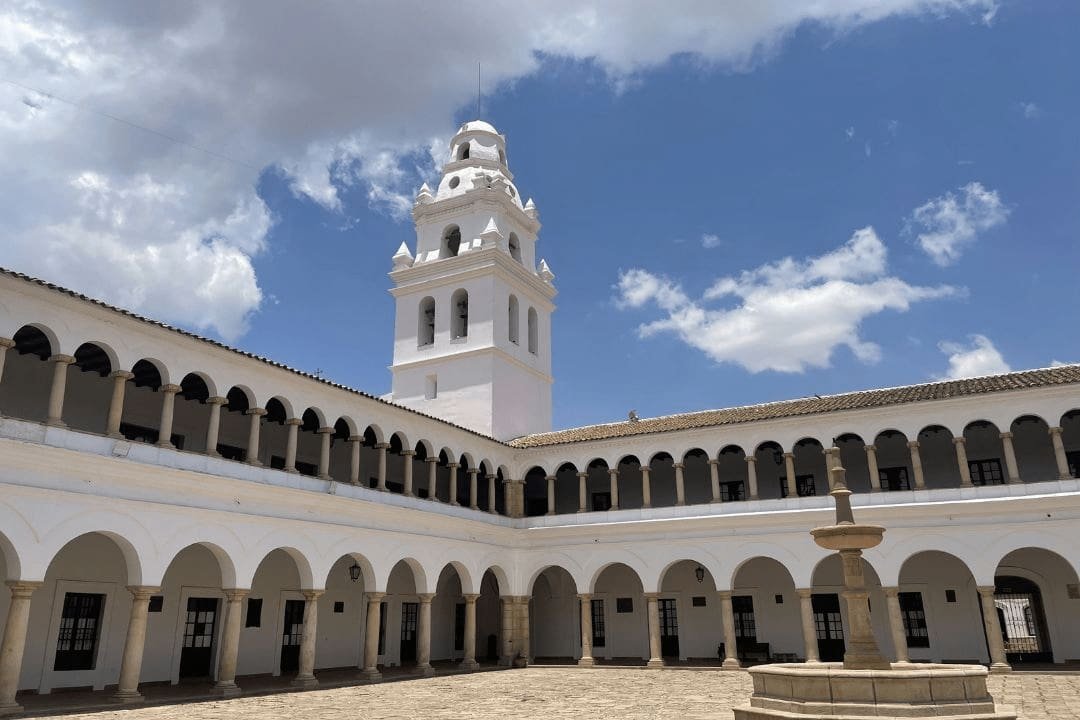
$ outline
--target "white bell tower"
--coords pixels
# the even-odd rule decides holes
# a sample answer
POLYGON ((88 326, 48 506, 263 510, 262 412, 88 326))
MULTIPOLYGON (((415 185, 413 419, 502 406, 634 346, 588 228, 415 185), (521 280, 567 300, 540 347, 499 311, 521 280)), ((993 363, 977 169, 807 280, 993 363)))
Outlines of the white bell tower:
POLYGON ((392 401, 503 440, 551 429, 551 315, 554 310, 554 276, 544 261, 535 259, 539 217, 531 199, 523 206, 507 164, 505 140, 490 124, 478 120, 463 124, 451 141, 448 161, 434 195, 426 183, 419 191, 413 211, 417 237, 414 255, 404 242, 394 256, 391 276, 396 306, 392 401))

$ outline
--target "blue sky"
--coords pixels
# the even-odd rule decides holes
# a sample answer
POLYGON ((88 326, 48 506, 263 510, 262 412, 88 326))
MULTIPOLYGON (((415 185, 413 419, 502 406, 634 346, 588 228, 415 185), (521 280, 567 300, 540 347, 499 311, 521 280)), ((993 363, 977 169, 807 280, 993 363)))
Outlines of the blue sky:
MULTIPOLYGON (((791 18, 769 27, 730 25, 750 39, 719 49, 706 32, 637 53, 632 27, 626 43, 567 48, 568 40, 535 41, 530 53, 492 57, 483 115, 507 136, 510 165, 522 195, 535 198, 543 223, 538 250, 556 272, 557 300, 553 338, 555 427, 621 419, 632 407, 645 416, 1080 360, 1080 339, 1071 329, 1080 261, 1079 47, 1080 6, 1068 2, 932 3, 894 14, 867 0, 862 17, 826 21, 791 18)), ((429 144, 441 150, 458 123, 474 116, 464 58, 449 89, 411 98, 406 86, 424 74, 379 69, 382 84, 357 100, 359 116, 382 104, 370 132, 333 101, 345 119, 304 134, 321 104, 306 97, 306 111, 284 97, 272 119, 256 113, 235 128, 196 110, 194 120, 156 115, 126 94, 124 108, 60 87, 61 69, 33 73, 13 62, 24 83, 183 139, 188 145, 159 149, 160 139, 11 86, 0 100, 24 102, 13 122, 52 152, 78 157, 41 178, 67 177, 82 218, 61 206, 45 208, 51 223, 9 222, 9 236, 33 238, 78 224, 85 245, 110 232, 120 239, 90 255, 145 251, 120 225, 170 232, 187 243, 168 261, 174 275, 205 279, 199 268, 233 288, 219 296, 212 283, 201 293, 219 305, 187 302, 164 283, 139 286, 158 266, 139 263, 94 287, 59 261, 10 247, 0 251, 0 263, 87 291, 373 393, 389 390, 393 305, 388 292, 389 258, 402 240, 414 241, 406 201, 433 168, 429 144), (92 138, 107 134, 124 158, 58 144, 65 122, 92 138), (195 197, 199 185, 220 182, 244 198, 228 207, 161 199, 195 197), (48 134, 39 129, 49 111, 64 115, 48 134), (232 320, 215 315, 217 306, 242 308, 232 320)), ((163 18, 155 31, 187 19, 163 18)), ((182 107, 187 89, 169 96, 182 107)))

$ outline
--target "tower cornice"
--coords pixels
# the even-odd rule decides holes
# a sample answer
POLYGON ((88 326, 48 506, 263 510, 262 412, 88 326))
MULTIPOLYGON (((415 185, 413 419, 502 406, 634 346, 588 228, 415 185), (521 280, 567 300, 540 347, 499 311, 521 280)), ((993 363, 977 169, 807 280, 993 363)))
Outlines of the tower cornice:
POLYGON ((460 195, 428 203, 416 204, 413 209, 413 218, 416 223, 437 221, 442 216, 450 217, 467 208, 486 205, 496 207, 511 216, 533 235, 537 235, 541 227, 539 220, 532 218, 504 191, 493 188, 479 188, 460 195))
MULTIPOLYGON (((489 274, 491 269, 495 267, 523 283, 540 297, 551 302, 557 294, 557 289, 520 264, 499 247, 467 251, 454 257, 421 263, 387 273, 397 286, 389 290, 391 296, 398 297, 413 291, 416 284, 423 284, 431 286, 456 284, 464 280, 489 274)), ((549 312, 555 308, 551 305, 549 312)))

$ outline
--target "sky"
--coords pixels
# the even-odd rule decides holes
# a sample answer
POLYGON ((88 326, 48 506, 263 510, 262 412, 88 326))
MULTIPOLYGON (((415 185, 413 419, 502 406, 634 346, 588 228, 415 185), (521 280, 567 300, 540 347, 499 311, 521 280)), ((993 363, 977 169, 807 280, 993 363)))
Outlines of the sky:
POLYGON ((375 394, 389 392, 393 312, 389 259, 402 241, 416 242, 409 211, 420 183, 435 179, 457 125, 477 115, 477 61, 483 64, 481 114, 507 137, 509 163, 522 196, 534 198, 543 224, 538 249, 557 276, 552 345, 555 428, 687 411, 1079 362, 1080 174, 1080 5, 1062 0, 856 0, 712 2, 237 2, 14 2, 0 13, 0 264, 375 394))

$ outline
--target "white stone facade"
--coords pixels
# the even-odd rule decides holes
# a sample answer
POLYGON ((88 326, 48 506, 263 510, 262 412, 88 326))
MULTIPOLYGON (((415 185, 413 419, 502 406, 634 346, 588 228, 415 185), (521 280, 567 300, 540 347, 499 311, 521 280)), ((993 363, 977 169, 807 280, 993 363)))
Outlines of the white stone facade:
MULTIPOLYGON (((550 349, 545 341, 530 361, 527 335, 513 348, 503 299, 515 293, 520 311, 539 309, 539 337, 550 338, 551 275, 531 266, 535 231, 521 226, 521 262, 498 240, 443 259, 419 232, 419 251, 396 256, 395 400, 424 395, 409 384, 436 369, 440 404, 416 402, 417 412, 148 321, 12 273, 0 272, 0 568, 12 591, 0 599, 0 713, 17 709, 17 693, 89 686, 136 700, 139 684, 201 677, 227 695, 239 691, 246 675, 279 674, 311 687, 319 669, 355 667, 360 678, 376 679, 381 668, 452 661, 469 670, 489 656, 506 663, 560 658, 581 663, 724 660, 725 668, 766 659, 824 659, 844 648, 838 560, 816 546, 807 531, 832 519, 826 467, 843 466, 859 520, 887 527, 884 544, 866 553, 873 623, 882 649, 899 659, 993 663, 1064 662, 1080 659, 1080 378, 1075 367, 1006 377, 952 397, 887 404, 599 439, 584 431, 576 442, 505 442, 490 436, 546 430, 550 420, 550 349), (418 310, 423 296, 444 305, 460 287, 470 295, 468 342, 457 344, 437 311, 433 348, 417 348, 418 310), (478 432, 460 426, 485 413, 492 431, 478 432)), ((464 139, 482 139, 475 157, 450 161, 459 173, 477 161, 509 178, 497 133, 469 124, 451 147, 455 159, 464 139)), ((519 201, 501 189, 493 204, 528 219, 519 201)), ((440 188, 427 205, 461 200, 440 188)))

